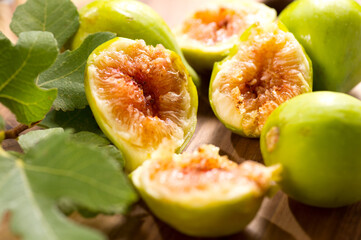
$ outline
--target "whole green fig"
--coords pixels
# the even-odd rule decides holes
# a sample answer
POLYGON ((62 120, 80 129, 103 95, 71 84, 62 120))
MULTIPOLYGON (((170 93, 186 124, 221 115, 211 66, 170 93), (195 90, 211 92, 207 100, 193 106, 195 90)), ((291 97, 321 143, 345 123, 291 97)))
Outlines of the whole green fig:
POLYGON ((261 149, 263 158, 266 165, 280 164, 283 166, 282 179, 280 183, 281 189, 292 198, 306 204, 321 207, 338 207, 354 203, 361 200, 361 101, 343 93, 321 91, 300 95, 280 105, 269 117, 262 131, 261 138, 261 149))
POLYGON ((314 72, 314 90, 329 90, 334 91, 347 92, 352 89, 355 85, 361 81, 361 6, 353 0, 299 0, 290 4, 280 15, 280 19, 295 36, 305 49, 312 61, 314 72))

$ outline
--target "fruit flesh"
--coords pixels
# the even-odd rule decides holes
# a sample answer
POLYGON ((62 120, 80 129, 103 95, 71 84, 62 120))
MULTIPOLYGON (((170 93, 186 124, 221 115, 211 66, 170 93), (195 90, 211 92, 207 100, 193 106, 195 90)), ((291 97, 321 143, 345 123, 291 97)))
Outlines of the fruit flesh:
POLYGON ((256 26, 248 30, 243 37, 242 41, 233 54, 215 67, 212 76, 210 88, 210 98, 212 107, 216 114, 227 127, 240 134, 250 137, 259 137, 262 128, 269 114, 278 106, 282 103, 293 97, 306 92, 310 92, 312 88, 312 67, 308 58, 304 53, 302 48, 292 34, 272 25, 269 29, 265 29, 260 26, 256 26))
POLYGON ((273 180, 277 179, 280 169, 279 167, 266 168, 261 164, 251 161, 247 161, 239 165, 231 161, 225 156, 219 156, 219 149, 211 145, 203 145, 195 153, 184 153, 180 155, 172 155, 161 152, 155 154, 139 168, 131 174, 133 182, 147 204, 155 215, 181 232, 194 236, 222 236, 231 234, 241 230, 252 220, 261 204, 263 197, 273 185, 273 180))
POLYGON ((339 207, 354 203, 361 200, 361 177, 360 173, 361 169, 361 101, 345 94, 330 92, 314 92, 298 96, 283 104, 273 112, 267 121, 260 139, 262 155, 266 165, 279 164, 283 165, 282 179, 279 183, 283 191, 292 198, 305 204, 321 207, 339 207))
POLYGON ((236 44, 239 38, 244 31, 256 22, 265 23, 273 22, 276 18, 276 13, 274 9, 269 8, 263 4, 252 1, 223 1, 213 2, 196 11, 183 22, 181 26, 176 32, 180 45, 188 61, 197 69, 201 71, 208 70, 213 67, 214 62, 222 60, 228 54, 230 49, 236 44))
POLYGON ((169 139, 178 149, 188 140, 195 129, 197 101, 194 96, 196 92, 188 74, 182 67, 179 57, 159 44, 157 47, 147 46, 143 40, 134 41, 122 38, 118 38, 113 41, 94 54, 88 64, 87 74, 88 84, 86 84, 87 96, 90 100, 93 112, 99 112, 98 116, 94 114, 101 128, 126 155, 126 167, 132 170, 148 157, 152 151, 156 149, 164 139, 169 139))
POLYGON ((230 38, 236 34, 238 34, 241 30, 245 30, 245 24, 242 20, 242 14, 235 11, 235 10, 224 7, 219 7, 221 8, 215 9, 201 10, 195 13, 192 18, 188 19, 183 23, 182 32, 183 34, 187 34, 190 38, 210 46, 214 45, 218 43, 225 42, 230 38))

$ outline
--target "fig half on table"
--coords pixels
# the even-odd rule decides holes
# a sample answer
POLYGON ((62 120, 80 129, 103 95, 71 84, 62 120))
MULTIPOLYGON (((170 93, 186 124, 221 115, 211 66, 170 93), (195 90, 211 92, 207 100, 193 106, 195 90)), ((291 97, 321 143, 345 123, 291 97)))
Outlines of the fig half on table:
POLYGON ((213 237, 229 235, 242 230, 255 216, 265 195, 273 189, 281 171, 281 166, 266 167, 253 161, 248 161, 238 164, 219 154, 219 148, 212 145, 203 145, 193 153, 174 154, 171 150, 164 150, 157 152, 141 166, 131 174, 131 179, 143 199, 154 214, 162 220, 181 232, 192 236, 213 237))
POLYGON ((287 31, 283 24, 279 22, 261 26, 258 23, 246 31, 241 37, 239 44, 235 47, 227 58, 220 62, 216 63, 212 73, 209 92, 209 97, 211 106, 215 114, 224 125, 235 133, 248 137, 259 137, 263 126, 267 118, 274 109, 281 104, 294 96, 304 93, 312 91, 312 65, 310 60, 302 47, 291 33, 287 31))
POLYGON ((202 8, 196 11, 186 19, 176 31, 176 36, 180 46, 186 58, 195 69, 200 72, 211 71, 214 63, 219 61, 226 57, 230 50, 238 41, 240 36, 245 30, 256 22, 265 23, 273 22, 277 19, 277 14, 275 10, 268 7, 264 4, 249 0, 240 1, 238 0, 225 0, 221 1, 213 1, 202 8))
POLYGON ((121 37, 133 39, 143 39, 146 43, 146 44, 155 46, 158 44, 162 44, 165 48, 173 51, 179 55, 191 76, 195 84, 199 87, 200 81, 199 77, 192 67, 186 61, 174 35, 164 20, 149 6, 139 1, 131 0, 95 0, 84 7, 79 11, 80 21, 80 26, 72 41, 72 49, 78 48, 88 35, 98 32, 111 32, 116 33, 118 37, 121 37))
POLYGON ((95 118, 105 135, 123 152, 125 159, 125 166, 128 171, 134 170, 156 150, 164 140, 172 141, 173 147, 179 151, 183 149, 190 139, 195 130, 197 109, 198 105, 197 90, 179 56, 175 53, 166 49, 160 44, 155 47, 148 45, 142 40, 134 40, 123 38, 116 38, 99 46, 92 52, 87 61, 85 81, 85 90, 88 101, 95 118))

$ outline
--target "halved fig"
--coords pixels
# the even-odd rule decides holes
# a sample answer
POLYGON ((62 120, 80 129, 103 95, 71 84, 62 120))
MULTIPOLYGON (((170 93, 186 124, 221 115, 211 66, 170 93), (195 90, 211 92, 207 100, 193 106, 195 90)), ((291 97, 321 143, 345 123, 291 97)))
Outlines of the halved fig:
POLYGON ((295 96, 303 93, 312 91, 312 65, 310 60, 302 47, 291 33, 280 23, 274 23, 261 26, 257 24, 249 29, 242 35, 240 43, 233 49, 231 54, 225 59, 215 65, 212 74, 209 93, 210 103, 214 112, 220 121, 228 128, 236 133, 248 137, 259 137, 262 128, 271 112, 282 103, 295 96))
POLYGON ((262 202, 264 196, 274 190, 274 181, 278 180, 281 170, 281 166, 266 167, 254 161, 245 161, 240 165, 228 159, 228 156, 219 156, 219 148, 212 145, 203 145, 193 153, 174 154, 167 149, 154 153, 151 159, 146 162, 131 174, 131 179, 145 202, 156 216, 179 231, 188 235, 204 237, 213 237, 229 235, 242 230, 255 216, 262 202))
POLYGON ((267 23, 275 21, 277 17, 276 11, 261 3, 253 1, 225 0, 221 1, 215 1, 196 11, 186 19, 176 31, 177 39, 186 58, 189 62, 196 70, 201 71, 211 70, 214 63, 223 59, 229 52, 232 47, 238 42, 239 38, 244 31, 257 22, 262 23, 267 23))
POLYGON ((196 88, 180 58, 176 53, 166 49, 160 44, 155 47, 148 45, 142 40, 134 40, 123 38, 116 38, 101 45, 93 51, 87 62, 85 81, 85 90, 88 101, 95 118, 103 132, 125 155, 125 166, 128 171, 133 170, 150 157, 152 152, 156 150, 163 141, 167 140, 172 142, 178 151, 182 150, 190 139, 195 129, 198 102, 196 88))
POLYGON ((179 55, 191 76, 194 82, 197 86, 201 83, 199 77, 192 67, 188 65, 178 44, 174 35, 166 23, 159 14, 155 12, 152 8, 140 1, 128 0, 95 0, 84 7, 79 11, 80 23, 79 28, 73 39, 72 44, 73 49, 78 48, 88 35, 98 32, 107 32, 105 31, 116 33, 118 37, 121 37, 133 39, 143 39, 147 45, 154 45, 161 44, 166 48, 175 52, 179 55))

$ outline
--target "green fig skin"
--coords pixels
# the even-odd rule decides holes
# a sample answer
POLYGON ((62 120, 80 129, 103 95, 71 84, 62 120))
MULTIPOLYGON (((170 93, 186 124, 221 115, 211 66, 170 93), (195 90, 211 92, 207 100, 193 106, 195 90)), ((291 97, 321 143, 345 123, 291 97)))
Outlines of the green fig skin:
MULTIPOLYGON (((134 41, 133 40, 120 37, 116 37, 98 46, 90 55, 87 61, 85 76, 85 91, 88 102, 97 123, 102 131, 106 136, 122 153, 125 159, 125 169, 127 172, 131 172, 141 165, 147 159, 151 157, 152 151, 139 147, 133 146, 133 144, 121 138, 113 128, 114 122, 110 121, 102 110, 103 108, 102 104, 98 103, 96 100, 95 94, 92 93, 93 89, 89 68, 93 63, 98 55, 105 50, 112 47, 120 42, 126 45, 134 41)), ((186 90, 189 92, 190 98, 190 105, 189 116, 191 123, 189 128, 185 130, 185 135, 183 139, 183 143, 179 146, 175 146, 175 151, 178 153, 182 151, 187 145, 194 133, 197 124, 198 96, 197 89, 188 73, 188 86, 186 90)), ((175 59, 174 64, 178 68, 187 71, 181 59, 175 52, 166 49, 166 51, 170 51, 172 55, 175 59)))
POLYGON ((160 204, 159 200, 151 196, 143 191, 139 191, 139 193, 148 206, 157 217, 179 231, 190 236, 201 237, 217 237, 230 235, 238 232, 245 228, 257 214, 263 200, 263 197, 256 197, 251 193, 242 197, 244 198, 233 203, 227 203, 227 205, 215 204, 212 206, 206 206, 203 208, 198 208, 171 202, 160 204))
POLYGON ((324 90, 346 92, 350 90, 361 81, 361 6, 356 2, 352 0, 299 0, 292 3, 284 10, 280 13, 280 19, 295 36, 305 49, 312 61, 314 66, 314 90, 324 90))
POLYGON ((78 48, 88 35, 98 32, 114 32, 120 37, 128 38, 133 40, 142 39, 149 45, 155 46, 158 44, 162 44, 165 48, 176 52, 181 58, 197 87, 200 85, 200 81, 199 77, 192 67, 186 61, 181 50, 180 49, 172 32, 164 20, 149 6, 139 1, 131 0, 97 0, 90 3, 81 9, 79 13, 80 21, 80 26, 72 41, 72 49, 78 48))
POLYGON ((262 131, 260 142, 262 155, 266 165, 282 164, 283 169, 280 184, 281 189, 292 198, 305 204, 320 207, 339 207, 351 204, 361 200, 361 101, 346 94, 323 91, 300 95, 280 105, 269 117, 262 131))

